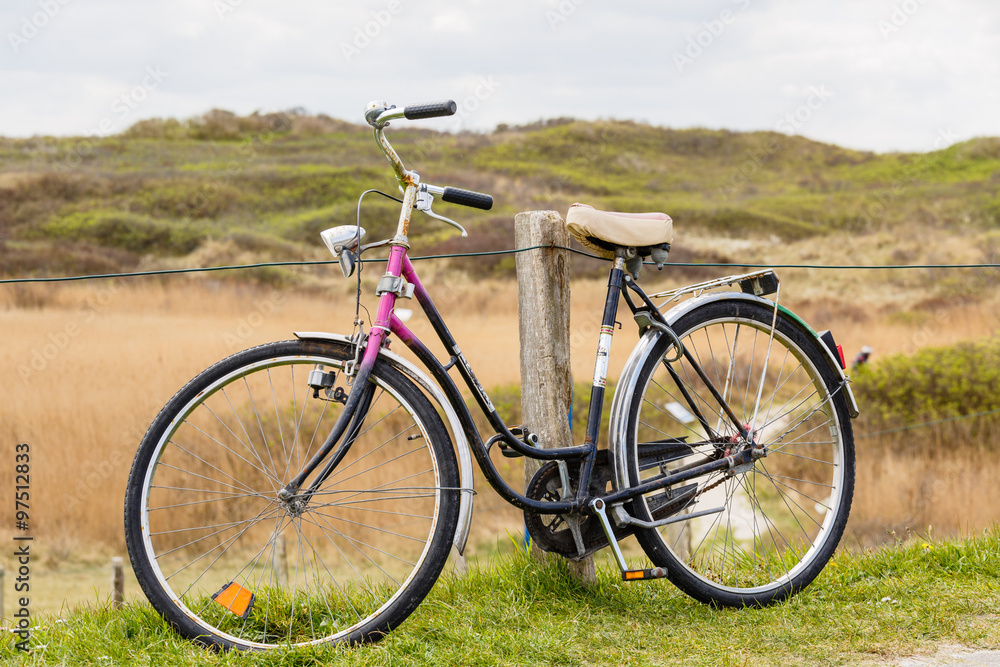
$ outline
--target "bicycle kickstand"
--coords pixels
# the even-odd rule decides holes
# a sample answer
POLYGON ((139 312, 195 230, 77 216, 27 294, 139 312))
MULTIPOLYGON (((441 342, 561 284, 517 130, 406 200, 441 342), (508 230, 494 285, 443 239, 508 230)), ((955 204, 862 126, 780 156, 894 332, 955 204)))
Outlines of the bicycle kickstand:
POLYGON ((635 581, 664 578, 667 574, 667 569, 662 567, 648 569, 630 570, 624 558, 606 512, 606 503, 598 497, 591 502, 591 508, 600 522, 611 547, 616 562, 622 574, 622 581, 635 581))

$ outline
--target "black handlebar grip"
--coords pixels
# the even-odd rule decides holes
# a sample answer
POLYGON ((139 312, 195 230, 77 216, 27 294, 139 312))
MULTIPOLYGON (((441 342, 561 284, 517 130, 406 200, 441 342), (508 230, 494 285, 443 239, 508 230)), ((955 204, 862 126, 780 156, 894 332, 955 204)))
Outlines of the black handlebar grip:
POLYGON ((490 210, 493 205, 493 197, 487 194, 451 187, 445 187, 441 199, 446 202, 458 204, 483 210, 490 210))
POLYGON ((446 100, 437 102, 409 105, 404 108, 404 118, 412 120, 454 115, 457 111, 457 104, 452 100, 446 100))

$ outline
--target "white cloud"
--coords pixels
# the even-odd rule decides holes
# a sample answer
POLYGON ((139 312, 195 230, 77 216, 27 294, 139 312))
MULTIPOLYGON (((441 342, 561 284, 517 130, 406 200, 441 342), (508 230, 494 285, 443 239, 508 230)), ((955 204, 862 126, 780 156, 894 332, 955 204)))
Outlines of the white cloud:
MULTIPOLYGON (((153 116, 190 116, 218 106, 239 112, 300 106, 359 122, 363 103, 379 97, 398 103, 473 95, 480 77, 493 77, 502 84, 462 119, 461 127, 487 129, 500 122, 520 123, 553 116, 633 118, 675 127, 703 126, 736 129, 769 129, 803 103, 811 86, 826 86, 835 96, 798 129, 805 136, 858 148, 923 150, 931 147, 938 129, 951 125, 964 136, 1000 133, 1000 61, 1000 7, 987 0, 897 0, 857 1, 729 0, 661 2, 650 0, 511 0, 507 2, 383 0, 319 3, 302 0, 182 0, 137 3, 115 0, 9 0, 0 11, 0 135, 88 133, 121 94, 139 83, 147 66, 161 66, 171 76, 139 105, 127 121, 153 116), (60 10, 15 49, 10 42, 41 9, 40 2, 60 10), (675 57, 695 39, 701 51, 679 72, 675 57), (232 11, 218 12, 220 1, 232 11)), ((448 120, 428 122, 429 126, 448 128, 448 120)))

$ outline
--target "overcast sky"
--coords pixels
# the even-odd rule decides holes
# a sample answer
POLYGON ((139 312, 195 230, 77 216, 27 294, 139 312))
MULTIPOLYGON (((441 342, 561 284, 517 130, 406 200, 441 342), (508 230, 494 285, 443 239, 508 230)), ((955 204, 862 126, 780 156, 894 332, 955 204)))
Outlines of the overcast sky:
POLYGON ((923 151, 975 136, 1000 134, 1000 4, 994 0, 798 0, 635 1, 611 0, 366 0, 325 2, 298 0, 4 0, 0 9, 0 136, 104 134, 120 131, 138 119, 168 116, 187 118, 217 107, 243 113, 301 108, 359 122, 365 102, 376 98, 399 104, 447 98, 460 102, 460 117, 426 123, 440 129, 492 130, 497 123, 523 123, 555 116, 632 119, 675 128, 773 129, 860 149, 923 151))

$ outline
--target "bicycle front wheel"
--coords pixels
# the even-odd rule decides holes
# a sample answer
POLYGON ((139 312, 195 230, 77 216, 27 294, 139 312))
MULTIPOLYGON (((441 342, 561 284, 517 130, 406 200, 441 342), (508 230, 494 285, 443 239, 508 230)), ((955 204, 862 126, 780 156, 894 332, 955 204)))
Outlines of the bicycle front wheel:
POLYGON ((253 348, 223 360, 197 376, 172 399, 153 422, 139 447, 127 486, 125 512, 127 545, 139 583, 156 610, 185 636, 219 648, 261 649, 336 641, 374 641, 402 622, 427 594, 446 563, 457 522, 459 500, 457 464, 446 429, 430 403, 412 383, 388 365, 378 361, 372 374, 373 396, 364 422, 347 454, 314 495, 283 501, 277 494, 318 450, 342 411, 345 395, 362 388, 345 384, 341 369, 353 356, 348 345, 289 340, 253 348), (337 375, 329 392, 309 386, 311 370, 337 375))
POLYGON ((844 531, 852 500, 855 467, 853 437, 845 397, 820 341, 779 310, 772 341, 773 308, 737 299, 707 303, 680 317, 673 327, 690 355, 672 363, 677 348, 663 335, 643 365, 629 409, 625 462, 630 484, 734 454, 747 447, 763 447, 764 457, 729 470, 717 471, 632 501, 634 515, 646 521, 671 517, 674 523, 637 532, 637 539, 655 565, 667 568, 669 580, 700 601, 727 606, 763 605, 786 598, 812 581, 831 557, 844 531), (741 422, 737 427, 694 367, 696 363, 741 422), (751 430, 752 443, 738 433, 743 426, 751 430))

